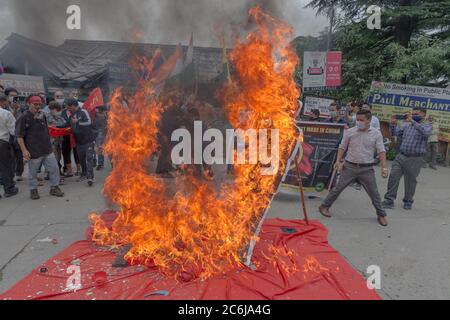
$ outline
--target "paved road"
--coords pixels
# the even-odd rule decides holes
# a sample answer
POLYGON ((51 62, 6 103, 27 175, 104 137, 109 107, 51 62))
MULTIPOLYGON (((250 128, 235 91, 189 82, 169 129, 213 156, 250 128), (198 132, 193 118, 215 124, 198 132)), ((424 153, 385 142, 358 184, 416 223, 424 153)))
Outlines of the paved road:
MULTIPOLYGON (((419 179, 419 188, 416 205, 412 211, 408 212, 399 207, 389 212, 389 227, 385 228, 378 226, 374 211, 364 191, 357 191, 350 188, 344 192, 333 208, 334 217, 328 221, 317 213, 319 200, 308 200, 307 205, 311 218, 320 220, 330 229, 329 241, 353 266, 363 274, 369 265, 379 265, 382 271, 382 288, 379 292, 385 299, 450 299, 450 198, 448 194, 450 182, 450 169, 440 167, 438 172, 426 168, 419 179)), ((68 180, 64 190, 67 196, 61 199, 49 197, 47 187, 40 187, 42 199, 38 201, 29 200, 25 182, 18 183, 21 190, 20 196, 9 199, 0 199, 0 293, 6 290, 36 267, 75 241, 84 239, 88 213, 95 211, 101 211, 106 205, 101 195, 101 183, 108 172, 104 171, 97 177, 98 183, 92 188, 88 188, 83 184, 68 180), (58 244, 40 243, 36 241, 48 237, 58 239, 58 244)), ((299 217, 300 205, 297 197, 280 194, 275 198, 268 216, 294 219, 299 217)), ((386 180, 379 178, 380 190, 384 191, 386 187, 386 180)))

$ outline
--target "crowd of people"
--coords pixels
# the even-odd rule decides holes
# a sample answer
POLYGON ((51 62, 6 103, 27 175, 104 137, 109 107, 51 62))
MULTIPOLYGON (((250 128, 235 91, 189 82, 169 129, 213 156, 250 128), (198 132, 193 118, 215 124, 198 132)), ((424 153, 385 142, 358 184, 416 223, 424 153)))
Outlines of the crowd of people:
POLYGON ((11 197, 20 193, 16 183, 22 181, 26 164, 28 168, 28 186, 31 200, 41 199, 37 188, 44 185, 44 180, 49 180, 50 196, 63 197, 64 193, 59 186, 66 184, 67 179, 77 177, 76 182, 86 182, 87 186, 92 186, 94 182, 94 168, 98 171, 103 170, 104 164, 103 146, 105 141, 107 126, 107 106, 98 106, 94 117, 85 109, 79 99, 79 95, 77 90, 72 91, 66 99, 64 91, 56 91, 51 99, 43 92, 29 95, 22 104, 19 99, 19 92, 14 88, 0 88, 0 182, 4 188, 4 197, 11 197))
POLYGON ((403 200, 403 209, 412 210, 417 184, 417 180, 422 168, 429 166, 436 171, 439 125, 432 116, 427 116, 427 109, 415 108, 410 112, 397 116, 392 116, 390 122, 390 132, 395 141, 397 154, 389 171, 387 164, 385 142, 381 129, 380 121, 372 112, 372 106, 367 103, 352 103, 348 104, 345 111, 338 103, 332 103, 329 108, 329 118, 321 118, 320 110, 312 110, 311 115, 305 120, 328 123, 341 124, 345 127, 344 135, 338 150, 335 170, 341 174, 335 186, 324 200, 319 208, 319 213, 328 218, 332 217, 330 209, 341 193, 349 186, 354 185, 363 187, 369 196, 376 211, 379 224, 387 227, 386 210, 394 208, 400 182, 403 177, 405 189, 403 200), (381 173, 383 178, 389 178, 387 190, 382 200, 377 186, 374 167, 377 162, 376 156, 381 165, 381 173))

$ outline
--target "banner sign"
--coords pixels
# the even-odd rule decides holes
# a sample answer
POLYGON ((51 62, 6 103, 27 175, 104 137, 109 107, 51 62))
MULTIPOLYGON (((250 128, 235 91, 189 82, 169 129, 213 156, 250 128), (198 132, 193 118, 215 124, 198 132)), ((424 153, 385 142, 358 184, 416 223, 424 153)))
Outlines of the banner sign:
POLYGON ((330 117, 329 106, 334 102, 335 102, 333 99, 317 97, 307 96, 305 96, 304 101, 304 114, 309 116, 312 115, 312 110, 317 109, 320 111, 320 116, 323 117, 330 117))
POLYGON ((308 195, 323 196, 331 186, 334 180, 333 173, 338 149, 344 134, 344 125, 340 124, 336 124, 312 122, 300 122, 299 125, 303 133, 303 142, 299 143, 296 149, 288 164, 288 170, 284 178, 281 190, 289 192, 298 192, 298 181, 295 160, 295 155, 299 154, 299 159, 301 159, 300 168, 304 190, 308 195))
POLYGON ((341 86, 342 82, 342 53, 337 51, 332 52, 304 52, 303 69, 303 87, 304 91, 328 88, 335 88, 341 86))
POLYGON ((371 88, 371 94, 368 101, 373 105, 373 113, 382 121, 389 122, 392 115, 402 115, 407 112, 411 112, 413 108, 420 107, 427 110, 427 115, 431 115, 439 123, 440 131, 440 140, 450 142, 450 89, 427 87, 379 82, 373 81, 371 88))
POLYGON ((44 82, 43 77, 39 76, 32 76, 13 74, 3 73, 5 74, 0 75, 0 84, 5 88, 11 87, 17 89, 20 97, 26 97, 32 94, 40 93, 41 92, 45 92, 44 82))

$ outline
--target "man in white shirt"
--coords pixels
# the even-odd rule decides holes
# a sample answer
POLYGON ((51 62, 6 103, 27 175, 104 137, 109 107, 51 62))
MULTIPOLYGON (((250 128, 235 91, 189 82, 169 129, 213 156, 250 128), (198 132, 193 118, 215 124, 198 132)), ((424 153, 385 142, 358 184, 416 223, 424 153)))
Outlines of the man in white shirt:
POLYGON ((4 95, 0 95, 0 175, 5 193, 5 197, 11 197, 18 194, 18 190, 15 186, 14 177, 15 166, 13 146, 10 143, 10 139, 15 133, 15 119, 13 114, 4 108, 8 105, 8 98, 4 95))
POLYGON ((342 174, 338 183, 324 200, 319 208, 319 212, 324 216, 330 218, 331 214, 329 210, 344 189, 354 182, 359 182, 364 188, 371 199, 377 213, 379 225, 387 226, 386 213, 382 205, 381 198, 377 187, 374 168, 374 156, 376 152, 381 160, 382 174, 383 178, 388 178, 388 171, 386 161, 386 153, 381 132, 370 126, 372 114, 366 110, 362 110, 357 113, 356 126, 346 131, 341 144, 339 147, 335 169, 342 174))

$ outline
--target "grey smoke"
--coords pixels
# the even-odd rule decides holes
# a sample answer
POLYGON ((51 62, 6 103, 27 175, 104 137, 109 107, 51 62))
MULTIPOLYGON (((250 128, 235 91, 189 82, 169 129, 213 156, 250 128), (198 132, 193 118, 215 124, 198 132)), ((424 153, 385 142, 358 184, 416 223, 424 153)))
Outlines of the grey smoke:
MULTIPOLYGON (((258 3, 273 15, 283 19, 287 17, 295 23, 297 21, 293 8, 301 9, 302 0, 124 0, 0 0, 0 3, 7 2, 1 7, 9 9, 14 22, 14 28, 10 31, 19 33, 34 39, 54 44, 60 44, 65 38, 79 39, 130 41, 133 37, 133 30, 141 30, 146 35, 139 41, 163 43, 170 43, 187 42, 191 32, 194 32, 197 44, 206 45, 217 45, 216 39, 210 29, 215 25, 223 26, 234 25, 246 26, 248 9, 258 3), (65 28, 66 22, 66 8, 72 4, 80 5, 82 12, 82 29, 78 31, 70 31, 65 28)), ((303 15, 298 11, 298 20, 303 15)))

